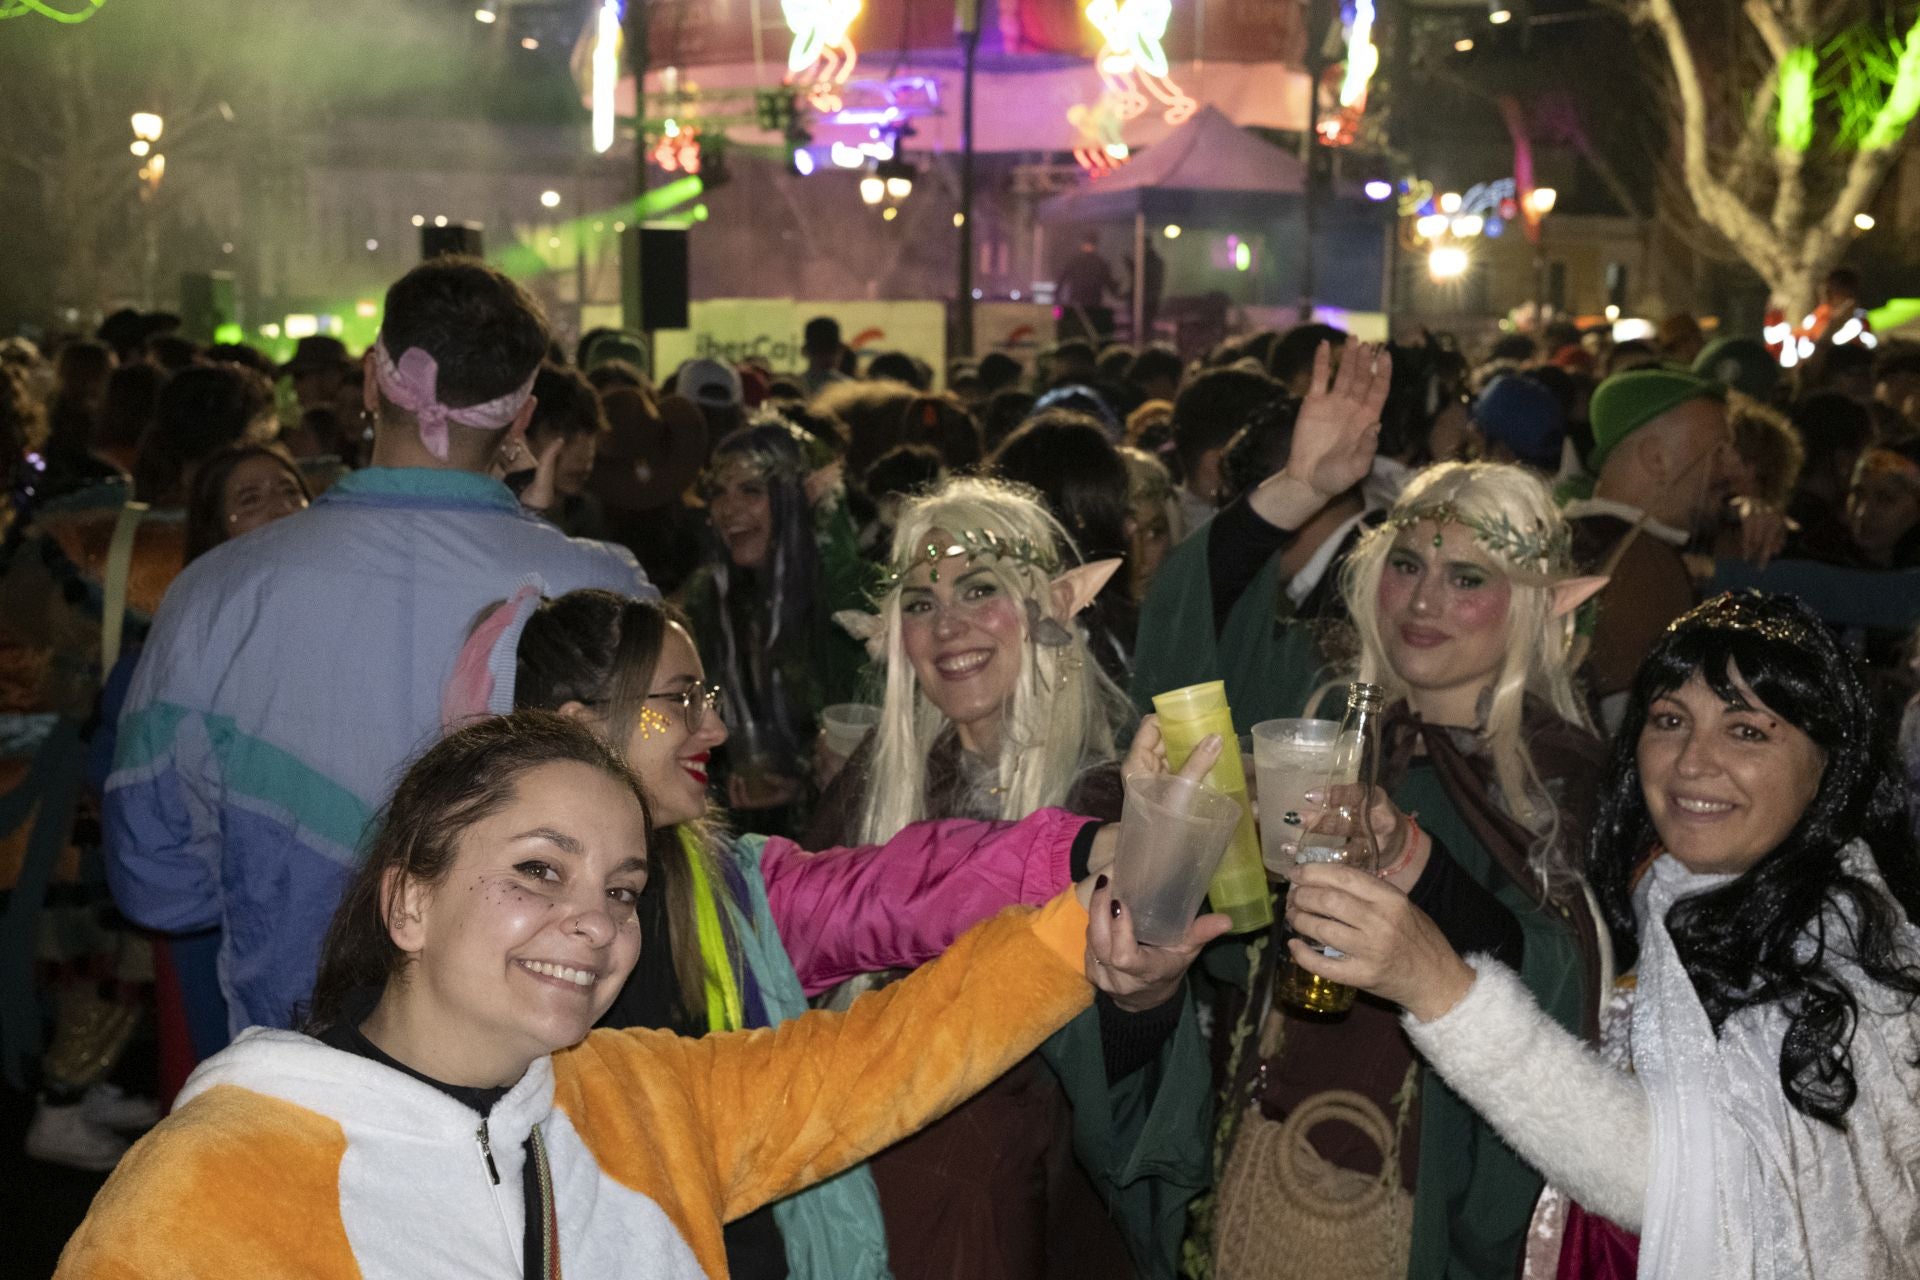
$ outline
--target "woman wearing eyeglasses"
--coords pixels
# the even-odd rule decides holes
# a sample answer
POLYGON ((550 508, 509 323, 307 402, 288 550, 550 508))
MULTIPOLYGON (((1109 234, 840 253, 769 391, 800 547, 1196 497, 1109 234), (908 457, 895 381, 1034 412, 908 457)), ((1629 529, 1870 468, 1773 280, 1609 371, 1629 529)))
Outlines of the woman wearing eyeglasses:
MULTIPOLYGON (((915 967, 936 956, 965 928, 1013 902, 1043 902, 1110 855, 1088 821, 1050 808, 1014 825, 975 822, 916 823, 882 846, 809 854, 785 839, 731 835, 712 820, 707 775, 710 754, 727 740, 721 690, 707 684, 694 633, 673 607, 589 589, 542 601, 527 587, 477 626, 457 665, 444 710, 450 727, 471 715, 540 708, 581 720, 624 755, 650 801, 649 883, 637 906, 642 935, 652 941, 600 1025, 661 1027, 692 1035, 776 1024, 806 1011, 805 997, 866 971, 915 967)), ((731 1276, 877 1280, 888 1274, 886 1237, 872 1180, 861 1168, 728 1225, 725 1240, 731 1276)), ((1100 985, 1121 1008, 1158 1008, 1177 988, 1188 959, 1225 921, 1212 916, 1195 926, 1190 947, 1131 949, 1099 971, 1100 985)), ((1188 770, 1207 768, 1214 756, 1197 753, 1188 770)))

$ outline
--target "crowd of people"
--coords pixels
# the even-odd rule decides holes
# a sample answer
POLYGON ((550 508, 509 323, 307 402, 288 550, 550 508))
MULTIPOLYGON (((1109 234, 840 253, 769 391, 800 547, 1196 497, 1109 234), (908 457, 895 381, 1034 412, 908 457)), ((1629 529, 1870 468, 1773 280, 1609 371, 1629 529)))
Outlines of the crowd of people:
MULTIPOLYGON (((0 343, 0 875, 0 1068, 37 1094, 28 1155, 111 1175, 60 1262, 63 1275, 635 1274, 924 1280, 1025 1277, 1901 1276, 1920 1254, 1920 655, 1920 348, 1830 344, 1787 371, 1764 343, 1675 320, 1644 344, 1559 325, 1470 356, 1444 335, 1373 345, 1322 323, 1240 337, 1200 357, 1070 337, 1026 363, 1000 351, 936 371, 907 352, 853 353, 830 315, 805 326, 803 370, 702 359, 650 373, 644 337, 598 329, 563 351, 523 289, 474 259, 436 258, 393 284, 367 352, 313 336, 279 367, 246 345, 194 345, 167 315, 116 314, 93 339, 0 343), (1208 913, 1175 946, 1142 945, 1110 879, 1131 776, 1170 770, 1153 696, 1221 680, 1238 735, 1274 718, 1337 715, 1349 683, 1384 691, 1378 786, 1310 796, 1305 825, 1368 820, 1382 864, 1271 866, 1275 925, 1240 935, 1208 913), (1275 995, 1296 967, 1364 992, 1344 1015, 1301 1015, 1275 995)), ((1228 745, 1207 740, 1179 768, 1199 779, 1228 745)))

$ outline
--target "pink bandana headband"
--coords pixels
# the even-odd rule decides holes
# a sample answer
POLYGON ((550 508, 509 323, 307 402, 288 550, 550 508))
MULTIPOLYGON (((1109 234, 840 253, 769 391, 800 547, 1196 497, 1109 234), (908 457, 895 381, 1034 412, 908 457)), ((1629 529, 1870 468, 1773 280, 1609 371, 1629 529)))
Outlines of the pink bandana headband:
POLYGON ((435 458, 445 461, 449 456, 448 423, 481 430, 494 430, 511 425, 530 399, 537 368, 517 390, 476 405, 453 408, 440 403, 437 393, 437 360, 420 347, 409 348, 395 362, 381 334, 374 346, 376 380, 381 391, 394 405, 415 415, 422 443, 435 458))

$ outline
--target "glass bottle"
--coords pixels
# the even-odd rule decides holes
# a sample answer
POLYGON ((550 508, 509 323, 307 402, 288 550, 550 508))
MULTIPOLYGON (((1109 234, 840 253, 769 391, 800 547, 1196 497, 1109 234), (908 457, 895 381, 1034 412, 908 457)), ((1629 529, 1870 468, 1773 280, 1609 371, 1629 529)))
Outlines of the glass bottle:
MULTIPOLYGON (((1371 796, 1378 783, 1381 746, 1380 721, 1385 702, 1384 691, 1379 685, 1357 682, 1348 685, 1347 705, 1333 761, 1320 788, 1324 796, 1335 786, 1356 783, 1363 787, 1362 799, 1344 832, 1303 832, 1300 850, 1301 861, 1340 861, 1373 873, 1381 867, 1380 848, 1371 817, 1371 796)), ((1340 1014, 1352 1006, 1357 991, 1312 973, 1282 955, 1275 987, 1275 1000, 1294 1009, 1315 1014, 1340 1014)), ((1308 946, 1337 958, 1339 953, 1309 940, 1308 946)))

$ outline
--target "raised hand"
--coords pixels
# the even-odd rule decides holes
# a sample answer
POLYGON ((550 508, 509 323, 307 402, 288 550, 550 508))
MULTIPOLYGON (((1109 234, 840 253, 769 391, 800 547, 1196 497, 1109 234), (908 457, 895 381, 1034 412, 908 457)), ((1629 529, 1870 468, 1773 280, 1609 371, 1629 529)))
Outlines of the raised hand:
POLYGON ((521 505, 536 511, 546 511, 554 505, 558 497, 556 488, 557 466, 559 455, 567 442, 563 436, 557 435, 534 459, 535 477, 521 493, 521 505))
POLYGON ((1332 351, 1324 341, 1315 352, 1311 387, 1300 408, 1284 474, 1310 488, 1324 503, 1360 482, 1368 474, 1379 442, 1380 417, 1391 382, 1391 357, 1382 346, 1360 342, 1347 344, 1337 375, 1331 376, 1332 351))

